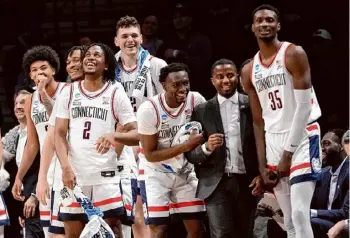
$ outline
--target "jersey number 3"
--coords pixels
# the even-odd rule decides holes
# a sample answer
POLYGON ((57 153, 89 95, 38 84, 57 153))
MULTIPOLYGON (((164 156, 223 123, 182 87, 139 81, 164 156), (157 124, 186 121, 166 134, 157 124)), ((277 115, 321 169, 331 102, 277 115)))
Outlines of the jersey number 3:
POLYGON ((272 110, 276 110, 277 108, 279 109, 283 107, 281 98, 278 96, 279 90, 274 90, 276 91, 270 92, 269 91, 268 96, 271 102, 271 104, 270 105, 272 110))
POLYGON ((83 137, 83 139, 89 139, 90 137, 91 123, 90 121, 86 121, 84 124, 83 137))

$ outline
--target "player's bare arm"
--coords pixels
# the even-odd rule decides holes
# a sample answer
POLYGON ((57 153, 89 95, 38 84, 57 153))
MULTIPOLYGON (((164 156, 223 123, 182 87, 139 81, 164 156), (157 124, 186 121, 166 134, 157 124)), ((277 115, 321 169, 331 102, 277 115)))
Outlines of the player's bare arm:
POLYGON ((274 176, 274 172, 273 172, 267 168, 266 151, 265 137, 264 122, 262 115, 262 110, 258 96, 254 87, 251 80, 251 75, 253 64, 253 62, 251 62, 242 68, 242 76, 243 85, 249 98, 250 108, 252 113, 253 123, 253 127, 257 152, 257 155, 259 163, 259 169, 260 173, 263 177, 265 184, 269 186, 274 186, 277 182, 274 176))
POLYGON ((54 127, 48 125, 48 129, 47 134, 45 138, 42 150, 40 161, 40 165, 38 179, 38 183, 36 189, 36 195, 38 199, 42 204, 46 205, 46 198, 50 198, 49 183, 48 185, 47 178, 48 172, 54 153, 54 127))
POLYGON ((290 169, 291 165, 292 156, 299 144, 302 138, 303 134, 308 122, 312 107, 311 100, 311 76, 309 68, 309 64, 307 56, 303 48, 299 46, 291 45, 289 49, 286 52, 286 66, 288 70, 292 75, 293 78, 294 94, 297 106, 293 119, 292 125, 284 151, 282 155, 282 158, 278 166, 278 172, 281 177, 289 176, 290 169))
POLYGON ((69 120, 70 119, 66 119, 57 117, 56 119, 54 137, 54 143, 56 151, 56 153, 60 162, 62 170, 62 176, 63 184, 67 187, 71 189, 73 189, 75 182, 75 176, 73 171, 68 160, 68 143, 66 138, 68 130, 69 120))
POLYGON ((19 200, 23 200, 24 198, 25 197, 21 196, 22 182, 23 178, 31 166, 40 148, 38 136, 33 122, 31 118, 31 112, 30 114, 31 108, 32 96, 30 96, 29 100, 25 100, 25 109, 27 124, 27 141, 26 145, 24 149, 23 157, 19 167, 16 175, 15 182, 12 189, 12 193, 15 199, 19 200))
POLYGON ((47 84, 47 80, 46 76, 42 75, 38 75, 37 77, 42 77, 43 79, 39 81, 38 88, 38 89, 42 103, 44 106, 49 116, 51 115, 53 108, 54 104, 54 100, 49 96, 45 88, 47 84))
POLYGON ((147 135, 139 134, 140 138, 140 140, 146 159, 150 162, 158 162, 173 158, 179 155, 192 150, 193 149, 201 143, 203 138, 203 134, 199 134, 191 135, 191 136, 187 142, 171 147, 162 149, 158 149, 157 147, 158 143, 158 136, 157 134, 151 135, 147 135))
POLYGON ((123 148, 123 145, 133 146, 139 144, 139 137, 137 131, 137 123, 135 122, 131 122, 129 123, 128 123, 118 130, 118 126, 116 132, 109 133, 102 136, 97 140, 96 145, 96 149, 99 153, 103 154, 107 152, 112 144, 115 147, 117 155, 121 155, 120 154, 123 148))

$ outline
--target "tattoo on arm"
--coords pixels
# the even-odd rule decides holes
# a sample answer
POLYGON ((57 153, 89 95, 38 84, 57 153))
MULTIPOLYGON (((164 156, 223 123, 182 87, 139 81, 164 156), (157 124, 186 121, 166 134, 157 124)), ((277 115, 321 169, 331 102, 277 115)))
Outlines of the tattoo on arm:
POLYGON ((42 102, 42 103, 46 109, 49 116, 51 116, 52 111, 54 103, 54 100, 45 92, 44 92, 39 96, 41 96, 42 102))

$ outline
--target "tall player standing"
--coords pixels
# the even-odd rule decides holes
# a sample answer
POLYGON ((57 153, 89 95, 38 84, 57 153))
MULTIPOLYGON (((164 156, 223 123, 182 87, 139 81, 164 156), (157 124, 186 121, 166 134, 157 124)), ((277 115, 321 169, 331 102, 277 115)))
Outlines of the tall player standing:
MULTIPOLYGON (((60 194, 59 192, 63 187, 61 175, 62 173, 60 165, 54 153, 54 130, 57 108, 57 104, 56 102, 49 120, 49 124, 47 134, 45 138, 41 156, 40 167, 36 192, 36 196, 43 205, 52 204, 50 207, 51 212, 50 221, 50 226, 49 231, 55 238, 64 237, 64 223, 58 220, 58 213, 60 202, 60 194), (54 166, 54 171, 49 167, 54 166), (54 174, 49 175, 49 171, 54 174), (47 182, 53 182, 50 184, 47 182)), ((68 50, 66 61, 66 70, 72 82, 82 80, 83 76, 81 57, 85 50, 85 46, 75 46, 68 50)))
MULTIPOLYGON (((167 65, 164 60, 151 56, 148 52, 141 47, 142 41, 142 37, 139 22, 133 17, 126 16, 119 19, 116 29, 115 45, 121 49, 116 55, 117 64, 116 78, 123 86, 130 99, 135 113, 142 102, 155 95, 163 92, 162 86, 159 82, 160 69, 167 65)), ((134 215, 133 212, 134 201, 136 198, 126 199, 126 203, 132 202, 132 204, 126 204, 131 211, 128 211, 129 215, 134 222, 133 229, 133 234, 135 238, 143 238, 148 237, 149 231, 144 222, 141 197, 138 194, 135 209, 136 211, 134 215)), ((140 165, 139 170, 135 167, 133 172, 135 176, 128 181, 123 182, 124 188, 137 185, 137 178, 142 178, 138 175, 143 173, 142 165, 140 165)), ((135 159, 137 159, 139 148, 138 146, 134 148, 135 159)))
MULTIPOLYGON (((121 195, 120 180, 124 172, 124 166, 120 162, 121 158, 104 142, 99 139, 107 133, 114 133, 118 121, 124 128, 125 133, 116 133, 115 140, 122 144, 132 145, 139 140, 136 131, 136 119, 129 99, 120 84, 114 82, 115 76, 116 61, 110 48, 103 44, 91 44, 83 55, 83 65, 84 77, 82 81, 72 83, 69 87, 64 88, 58 102, 57 108, 54 140, 56 152, 62 168, 62 175, 63 185, 72 190, 76 183, 90 200, 104 212, 104 218, 110 226, 114 226, 121 217, 125 215, 125 211, 121 195)), ((68 206, 61 206, 59 212, 59 218, 63 220, 67 237, 79 237, 84 227, 87 217, 80 205, 76 201, 68 206)), ((133 157, 131 152, 128 159, 133 157)))
POLYGON ((252 31, 256 36, 260 51, 256 54, 252 62, 248 66, 243 68, 242 76, 244 87, 249 97, 254 122, 254 126, 260 171, 267 186, 273 186, 275 194, 284 215, 284 222, 289 238, 314 238, 310 222, 310 204, 321 167, 320 154, 320 128, 316 121, 321 116, 321 112, 312 86, 308 60, 307 55, 301 47, 287 42, 280 42, 276 36, 280 29, 279 14, 277 9, 269 5, 262 5, 254 10, 253 15, 252 31))
POLYGON ((172 146, 172 142, 179 129, 190 120, 194 107, 201 103, 205 102, 203 96, 196 92, 190 92, 189 71, 187 66, 177 63, 173 63, 161 69, 159 81, 162 83, 165 93, 158 94, 142 104, 137 112, 138 130, 142 147, 140 155, 140 159, 145 160, 145 181, 140 181, 140 185, 146 224, 151 226, 152 237, 164 237, 166 228, 170 215, 174 215, 182 219, 185 225, 189 238, 195 238, 200 237, 200 222, 201 216, 205 211, 204 201, 201 201, 195 198, 198 180, 192 167, 183 159, 183 166, 177 169, 172 165, 177 163, 177 156, 181 156, 184 152, 188 152, 200 144, 203 138, 203 134, 192 135, 187 142, 172 146))
MULTIPOLYGON (((32 164, 39 149, 42 150, 44 140, 47 133, 48 121, 53 108, 54 101, 61 90, 64 84, 55 81, 54 76, 59 70, 60 65, 57 53, 51 48, 47 46, 36 46, 26 52, 23 58, 23 69, 28 78, 31 78, 37 87, 37 89, 30 98, 29 97, 25 104, 25 110, 27 117, 27 142, 24 151, 22 161, 18 170, 12 190, 12 193, 15 199, 20 200, 24 199, 21 194, 22 190, 22 180, 25 175, 32 164)), ((50 224, 50 207, 40 204, 40 218, 46 237, 48 234, 48 228, 50 224)))

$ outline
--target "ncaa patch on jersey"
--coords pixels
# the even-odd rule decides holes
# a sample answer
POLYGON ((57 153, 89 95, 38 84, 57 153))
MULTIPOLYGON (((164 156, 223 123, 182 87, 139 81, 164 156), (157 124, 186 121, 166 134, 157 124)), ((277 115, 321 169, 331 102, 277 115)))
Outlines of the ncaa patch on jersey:
POLYGON ((164 115, 161 115, 162 120, 166 120, 168 116, 166 114, 162 114, 164 115))

